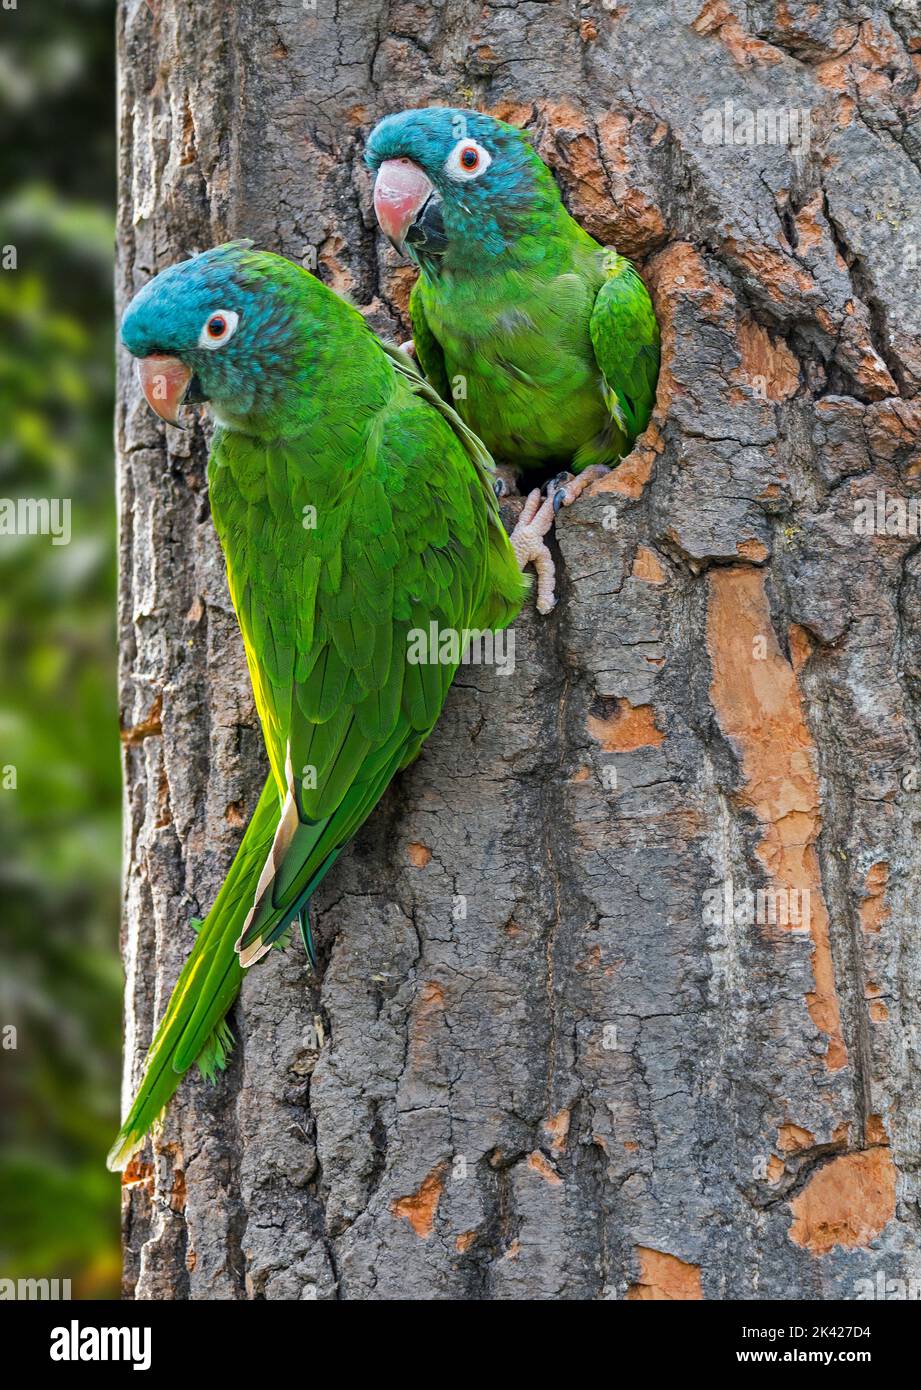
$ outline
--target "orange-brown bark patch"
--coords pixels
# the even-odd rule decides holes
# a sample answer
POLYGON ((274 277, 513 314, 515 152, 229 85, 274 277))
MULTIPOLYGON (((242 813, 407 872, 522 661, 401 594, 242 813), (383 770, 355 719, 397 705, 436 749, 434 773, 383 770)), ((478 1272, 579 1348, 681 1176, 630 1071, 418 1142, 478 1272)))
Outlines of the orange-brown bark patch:
POLYGON ((891 917, 891 909, 886 898, 889 876, 889 865, 887 861, 878 861, 871 866, 866 875, 864 886, 864 898, 859 909, 861 924, 864 931, 878 934, 883 924, 891 917))
POLYGON ((424 1065, 426 1049, 443 1015, 445 1000, 445 991, 439 983, 430 980, 423 983, 419 990, 410 1022, 410 1042, 413 1064, 424 1065))
POLYGON ((571 1117, 571 1110, 564 1108, 545 1121, 543 1127, 544 1131, 549 1137, 552 1151, 558 1153, 565 1150, 568 1139, 571 1117))
POLYGON ((728 290, 709 275, 705 261, 699 251, 688 242, 675 242, 666 247, 650 263, 648 269, 649 280, 657 295, 666 302, 691 294, 699 296, 702 306, 711 314, 731 306, 733 300, 728 290))
POLYGON ((528 1157, 527 1166, 537 1173, 544 1181, 553 1186, 561 1185, 562 1179, 552 1165, 540 1151, 533 1151, 528 1157))
POLYGON ((416 1013, 416 1021, 417 1027, 421 1026, 422 1022, 432 1014, 444 1010, 445 992, 441 985, 434 981, 426 981, 420 988, 416 1013))
POLYGON ((814 71, 819 83, 831 91, 842 94, 846 92, 868 97, 887 93, 892 83, 890 70, 900 71, 904 75, 908 69, 893 31, 867 22, 856 26, 843 26, 835 34, 837 52, 826 61, 816 65, 814 71))
POLYGON ((794 623, 788 627, 788 642, 793 669, 797 676, 814 651, 814 642, 809 633, 800 625, 794 623))
POLYGON ((607 172, 608 217, 613 203, 614 216, 613 223, 614 243, 622 253, 633 258, 644 256, 666 239, 668 228, 661 209, 637 183, 630 151, 631 121, 623 112, 612 112, 598 118, 597 127, 604 168, 607 172))
POLYGON ((409 322, 409 297, 416 278, 415 272, 411 267, 399 266, 388 269, 386 273, 386 295, 388 300, 398 311, 405 321, 409 322))
POLYGON ((656 727, 654 710, 651 705, 633 706, 625 699, 619 699, 613 713, 603 718, 590 715, 587 721, 588 731, 605 752, 627 752, 643 747, 660 746, 666 736, 656 727))
POLYGON ((769 554, 768 548, 759 540, 755 538, 750 538, 736 543, 736 550, 740 557, 756 563, 761 563, 766 560, 769 554))
POLYGON ((158 693, 144 719, 137 724, 120 730, 121 741, 127 746, 134 746, 143 742, 146 738, 162 735, 162 712, 163 698, 162 693, 158 693))
POLYGON ((861 1249, 878 1236, 895 1213, 896 1173, 890 1150, 879 1147, 836 1157, 820 1168, 789 1204, 794 1218, 788 1234, 793 1242, 817 1255, 825 1255, 836 1246, 861 1249))
POLYGON ((749 384, 756 377, 763 385, 763 391, 767 398, 773 401, 782 401, 794 395, 799 385, 799 363, 784 341, 773 339, 766 329, 749 317, 743 316, 737 325, 737 337, 740 350, 742 375, 749 384))
MULTIPOLYGON (((590 486, 587 495, 612 492, 622 495, 634 500, 639 498, 651 475, 657 451, 652 447, 638 446, 610 472, 590 486)), ((655 427, 651 426, 647 434, 655 427)))
POLYGON ((135 1156, 130 1161, 124 1170, 121 1177, 121 1189, 129 1189, 137 1187, 142 1187, 148 1195, 152 1195, 154 1184, 154 1170, 152 1164, 135 1156))
POLYGON ((632 568, 632 576, 641 581, 655 585, 660 585, 666 582, 667 575, 665 570, 654 551, 644 546, 640 546, 635 555, 632 568))
POLYGON ((170 1207, 175 1212, 181 1213, 185 1209, 187 1197, 187 1189, 184 1170, 180 1168, 174 1171, 173 1181, 170 1196, 170 1207))
POLYGON ((750 270, 759 280, 770 297, 777 302, 782 302, 791 294, 816 292, 817 287, 812 276, 798 266, 784 253, 760 242, 740 241, 732 237, 727 237, 724 243, 726 251, 750 270))
POLYGON ((819 219, 822 209, 823 200, 822 193, 818 192, 794 214, 794 222, 798 251, 802 254, 814 249, 824 241, 825 229, 819 219))
POLYGON ((407 852, 410 863, 417 868, 423 868, 431 861, 432 855, 431 850, 423 844, 417 842, 413 842, 408 845, 407 852))
POLYGON ((527 124, 531 119, 534 113, 534 107, 529 103, 525 103, 508 100, 501 100, 493 106, 486 108, 487 113, 506 123, 520 128, 527 124))
POLYGON ((683 1261, 673 1255, 646 1247, 638 1246, 636 1252, 640 1265, 640 1274, 637 1282, 630 1286, 626 1294, 626 1301, 703 1301, 700 1266, 683 1261))
POLYGON ((736 63, 743 67, 751 66, 755 61, 772 64, 780 63, 782 55, 776 48, 756 38, 745 31, 725 0, 707 0, 693 23, 693 28, 702 35, 716 35, 725 46, 736 63))
POLYGON ((417 1236, 426 1240, 431 1234, 438 1205, 444 1186, 444 1165, 440 1164, 425 1178, 419 1188, 412 1194, 393 1200, 390 1208, 393 1215, 407 1220, 417 1236))
POLYGON ((807 995, 807 1008, 817 1029, 827 1037, 826 1065, 835 1071, 846 1063, 829 936, 828 918, 815 846, 821 823, 814 747, 806 723, 801 696, 792 666, 782 655, 774 632, 763 571, 749 567, 725 567, 711 572, 707 631, 712 670, 711 699, 724 733, 738 752, 745 781, 737 799, 753 811, 763 830, 758 855, 775 887, 788 891, 808 892, 808 924, 813 946, 814 991, 807 995))
POLYGON ((779 1127, 778 1132, 778 1146, 782 1154, 796 1153, 811 1148, 815 1143, 815 1136, 809 1131, 790 1122, 779 1127))
POLYGON ((319 248, 318 257, 319 261, 325 268, 327 273, 324 279, 337 293, 348 296, 356 285, 352 271, 339 259, 349 244, 337 233, 326 238, 319 248))
POLYGON ((869 1144, 886 1146, 889 1142, 888 1136, 883 1119, 879 1114, 873 1114, 868 1117, 866 1128, 866 1142, 869 1144))

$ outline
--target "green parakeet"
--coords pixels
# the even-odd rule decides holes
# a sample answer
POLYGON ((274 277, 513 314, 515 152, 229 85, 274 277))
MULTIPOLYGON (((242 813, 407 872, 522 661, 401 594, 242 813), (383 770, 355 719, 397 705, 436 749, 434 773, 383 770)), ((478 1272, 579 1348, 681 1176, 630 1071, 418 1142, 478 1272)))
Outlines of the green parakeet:
POLYGON ((374 202, 379 224, 392 243, 418 265, 420 272, 409 301, 416 356, 428 379, 481 437, 497 459, 522 469, 564 466, 580 478, 557 478, 556 505, 571 503, 586 484, 627 453, 648 422, 653 405, 659 364, 659 332, 648 291, 629 260, 600 245, 568 214, 553 177, 522 131, 479 112, 433 107, 390 115, 379 122, 369 138, 365 158, 376 175, 374 202))
POLYGON ((225 1021, 246 967, 259 959, 304 912, 311 893, 378 801, 394 774, 413 759, 438 718, 458 661, 439 661, 446 648, 419 661, 418 630, 462 631, 504 627, 520 608, 527 587, 497 512, 491 458, 478 440, 423 379, 409 359, 375 339, 359 313, 303 269, 238 241, 165 270, 140 291, 123 316, 121 341, 136 358, 146 399, 163 418, 174 422, 183 399, 209 400, 216 424, 209 465, 209 493, 272 771, 226 880, 202 926, 151 1045, 141 1086, 109 1157, 110 1168, 124 1167, 194 1061, 210 1076, 223 1065, 230 1038, 225 1021))

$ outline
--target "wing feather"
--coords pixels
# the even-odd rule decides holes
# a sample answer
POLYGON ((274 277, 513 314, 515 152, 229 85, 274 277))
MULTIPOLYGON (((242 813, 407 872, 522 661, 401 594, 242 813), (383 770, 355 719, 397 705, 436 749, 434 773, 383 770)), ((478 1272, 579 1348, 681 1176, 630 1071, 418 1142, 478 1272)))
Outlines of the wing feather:
POLYGON ((298 441, 246 447, 237 436, 228 454, 216 440, 212 506, 228 559, 228 572, 283 811, 256 900, 238 944, 242 964, 252 963, 276 939, 376 802, 395 771, 412 760, 440 714, 457 663, 464 629, 489 620, 501 626, 515 614, 526 591, 497 512, 491 457, 405 354, 388 348, 393 380, 392 398, 366 431, 361 453, 333 469, 299 453, 298 441), (424 662, 410 659, 412 629, 430 631, 456 631, 456 647, 446 660, 437 648, 424 662), (222 479, 222 461, 234 476, 222 479))

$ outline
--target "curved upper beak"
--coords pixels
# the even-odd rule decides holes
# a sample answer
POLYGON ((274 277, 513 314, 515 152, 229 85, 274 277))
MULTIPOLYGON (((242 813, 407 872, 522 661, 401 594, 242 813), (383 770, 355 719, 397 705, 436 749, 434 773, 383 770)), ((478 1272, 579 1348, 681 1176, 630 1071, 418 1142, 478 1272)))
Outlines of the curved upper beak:
POLYGON ((153 354, 137 360, 137 372, 142 391, 151 409, 161 418, 170 424, 177 425, 179 412, 186 398, 193 375, 192 370, 175 357, 159 354, 153 354))
POLYGON ((380 227, 398 251, 402 251, 407 232, 435 187, 422 169, 407 157, 383 161, 379 168, 374 189, 374 207, 380 227))

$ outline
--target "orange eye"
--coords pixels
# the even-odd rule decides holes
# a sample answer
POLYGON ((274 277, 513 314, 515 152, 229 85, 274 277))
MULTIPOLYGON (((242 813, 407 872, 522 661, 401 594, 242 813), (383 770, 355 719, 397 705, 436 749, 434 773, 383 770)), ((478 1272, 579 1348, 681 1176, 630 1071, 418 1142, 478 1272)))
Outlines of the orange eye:
POLYGON ((201 328, 197 347, 212 350, 220 347, 231 338, 237 327, 239 320, 239 314, 233 310, 213 312, 204 322, 201 328))
POLYGON ((466 181, 479 178, 488 168, 492 161, 489 151, 468 136, 461 139, 454 145, 444 165, 444 172, 451 179, 458 181, 466 181))

